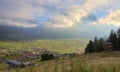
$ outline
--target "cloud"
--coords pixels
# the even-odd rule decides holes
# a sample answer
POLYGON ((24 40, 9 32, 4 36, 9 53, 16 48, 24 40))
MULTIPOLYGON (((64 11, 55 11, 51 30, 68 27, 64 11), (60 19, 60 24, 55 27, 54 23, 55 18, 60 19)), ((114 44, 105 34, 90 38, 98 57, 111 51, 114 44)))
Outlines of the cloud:
POLYGON ((38 25, 31 23, 33 22, 29 22, 24 20, 17 20, 5 19, 0 19, 0 24, 8 25, 13 26, 17 26, 26 28, 35 27, 38 25))
MULTIPOLYGON (((43 35, 41 34, 47 34, 47 32, 49 37, 50 33, 51 35, 55 34, 59 34, 57 36, 61 35, 59 36, 66 35, 68 38, 69 36, 74 37, 72 36, 81 37, 79 36, 85 37, 89 36, 91 37, 99 35, 99 36, 108 33, 112 29, 117 29, 118 26, 120 26, 120 9, 119 11, 120 4, 120 0, 0 0, 0 24, 4 24, 7 25, 20 27, 29 28, 32 30, 35 30, 36 35, 37 33, 43 35), (32 28, 34 29, 31 29, 32 28)), ((44 35, 42 36, 44 37, 44 35)), ((45 35, 46 37, 47 35, 45 35)))
MULTIPOLYGON (((85 16, 87 15, 87 11, 83 10, 80 6, 81 5, 84 3, 84 0, 78 0, 80 1, 72 0, 52 0, 50 1, 44 0, 40 2, 37 2, 36 4, 36 0, 33 2, 32 1, 32 5, 35 7, 40 8, 38 7, 43 7, 45 10, 45 14, 49 16, 46 18, 48 18, 46 22, 44 22, 46 28, 62 28, 71 27, 75 24, 81 21, 80 20, 80 19, 85 16)), ((43 19, 42 18, 41 15, 39 18, 43 19)), ((40 15, 39 13, 36 14, 40 15)), ((44 16, 43 17, 44 19, 44 16)))
POLYGON ((80 24, 82 18, 88 15, 87 11, 82 10, 80 7, 77 6, 73 7, 75 6, 71 7, 71 8, 67 10, 63 13, 59 12, 61 13, 56 13, 53 15, 52 15, 50 19, 46 24, 47 27, 52 27, 57 28, 55 27, 59 28, 72 27, 75 23, 76 25, 79 21, 80 24))
POLYGON ((20 0, 22 1, 10 0, 12 1, 4 0, 0 0, 0 17, 7 18, 21 18, 32 19, 33 18, 32 13, 34 12, 34 8, 31 7, 27 2, 27 0, 24 1, 20 0))
POLYGON ((73 24, 71 20, 70 22, 69 19, 66 19, 68 18, 63 15, 59 15, 57 16, 52 17, 54 16, 52 16, 50 21, 47 22, 46 25, 47 28, 59 28, 57 27, 61 28, 68 27, 72 27, 73 24))
MULTIPOLYGON (((14 0, 8 1, 10 0, 0 0, 0 24, 6 23, 4 24, 10 25, 24 27, 33 27, 40 26, 42 25, 46 27, 44 28, 70 28, 78 24, 84 24, 84 21, 87 25, 88 24, 92 21, 94 21, 98 18, 95 18, 94 11, 100 10, 105 7, 108 8, 110 7, 115 8, 115 7, 110 6, 113 4, 115 5, 118 0, 117 1, 113 0, 23 0, 25 1, 21 0, 18 1, 14 0), (12 20, 15 19, 24 19, 23 21, 19 20, 12 20), (93 14, 93 17, 89 15, 93 14), (29 22, 30 21, 32 21, 31 23, 29 22), (93 18, 95 19, 90 19, 93 18), (30 20, 27 21, 26 20, 30 20)), ((102 18, 101 20, 101 24, 103 22, 102 18)), ((117 4, 117 8, 118 6, 120 4, 117 4)))
POLYGON ((85 4, 83 5, 83 9, 84 7, 87 11, 91 11, 95 9, 99 9, 103 7, 108 6, 112 3, 116 1, 112 0, 85 0, 85 4))
MULTIPOLYGON (((95 10, 97 9, 101 9, 102 7, 106 6, 106 7, 114 1, 115 0, 109 0, 109 2, 104 0, 98 0, 100 1, 92 0, 84 0, 81 2, 74 0, 69 1, 67 0, 62 0, 58 2, 57 3, 56 0, 55 1, 55 2, 52 2, 55 4, 49 5, 52 4, 48 2, 48 5, 44 4, 44 7, 50 12, 48 13, 52 15, 50 15, 50 20, 45 23, 45 25, 48 29, 48 27, 53 28, 60 28, 73 27, 74 25, 87 23, 87 21, 89 25, 89 21, 93 21, 93 19, 90 19, 96 16, 91 17, 93 16, 90 17, 91 13, 95 10), (84 21, 83 19, 84 17, 84 21), (93 4, 94 3, 96 4, 93 4)), ((94 20, 96 20, 95 17, 94 20)))
POLYGON ((34 27, 37 25, 30 23, 29 24, 26 20, 26 22, 24 21, 25 22, 21 21, 23 22, 16 20, 12 20, 15 19, 23 19, 27 20, 26 19, 30 20, 34 20, 33 14, 34 12, 34 8, 28 4, 28 0, 23 1, 21 0, 22 1, 10 0, 12 1, 4 0, 0 0, 0 24, 12 25, 13 26, 26 27, 24 28, 29 27, 34 27))
POLYGON ((116 26, 120 26, 120 10, 118 9, 119 10, 112 11, 106 16, 101 18, 96 22, 94 23, 97 24, 103 24, 116 26))

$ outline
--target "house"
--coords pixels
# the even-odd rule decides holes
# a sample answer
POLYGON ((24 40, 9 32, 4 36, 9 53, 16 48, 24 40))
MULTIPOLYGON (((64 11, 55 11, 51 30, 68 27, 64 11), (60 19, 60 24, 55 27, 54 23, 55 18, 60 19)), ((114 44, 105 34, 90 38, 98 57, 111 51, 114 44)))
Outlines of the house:
POLYGON ((7 63, 10 67, 24 67, 28 65, 32 65, 31 64, 30 62, 21 62, 14 60, 8 60, 7 63))
POLYGON ((113 50, 113 46, 112 46, 111 42, 106 42, 105 44, 104 42, 103 48, 104 46, 104 51, 112 51, 113 50))
POLYGON ((31 57, 27 57, 32 60, 40 58, 37 56, 29 56, 31 57))
POLYGON ((68 53, 66 53, 61 55, 65 58, 69 58, 70 56, 70 54, 68 53))
POLYGON ((26 56, 21 56, 23 55, 19 56, 18 56, 17 60, 20 61, 24 62, 22 61, 28 61, 28 57, 26 56))
POLYGON ((55 59, 60 59, 58 58, 62 57, 62 55, 56 52, 54 52, 53 55, 55 59))
POLYGON ((22 65, 22 63, 18 61, 12 60, 8 60, 7 63, 10 67, 20 67, 25 65, 22 65))

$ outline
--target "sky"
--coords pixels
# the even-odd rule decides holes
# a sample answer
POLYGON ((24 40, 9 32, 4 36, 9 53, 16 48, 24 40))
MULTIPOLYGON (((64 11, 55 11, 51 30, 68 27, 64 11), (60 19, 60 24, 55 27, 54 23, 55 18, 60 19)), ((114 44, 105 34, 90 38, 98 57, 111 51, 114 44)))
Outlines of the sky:
POLYGON ((108 35, 111 29, 112 29, 116 30, 120 25, 120 0, 0 0, 0 24, 4 25, 20 27, 25 28, 42 28, 43 30, 47 30, 53 32, 60 32, 69 33, 69 35, 83 36, 83 37, 88 35, 93 36, 104 36, 108 35))

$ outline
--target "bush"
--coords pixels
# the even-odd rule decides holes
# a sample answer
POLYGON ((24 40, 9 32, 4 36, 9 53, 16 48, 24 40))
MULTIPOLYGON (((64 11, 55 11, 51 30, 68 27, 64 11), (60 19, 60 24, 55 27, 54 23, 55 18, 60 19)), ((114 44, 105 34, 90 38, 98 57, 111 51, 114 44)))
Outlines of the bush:
POLYGON ((54 58, 53 54, 42 54, 41 57, 41 61, 51 60, 54 59, 54 58))

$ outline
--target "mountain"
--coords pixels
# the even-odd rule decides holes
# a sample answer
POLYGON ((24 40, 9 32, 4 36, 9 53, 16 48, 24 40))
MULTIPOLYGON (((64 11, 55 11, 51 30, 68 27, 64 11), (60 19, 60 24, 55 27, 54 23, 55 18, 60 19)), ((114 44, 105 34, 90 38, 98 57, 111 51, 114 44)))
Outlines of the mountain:
POLYGON ((23 30, 17 27, 10 26, 4 25, 0 25, 0 40, 15 40, 22 39, 26 39, 30 38, 30 34, 27 32, 26 32, 23 30))
POLYGON ((73 30, 72 28, 67 29, 65 28, 61 29, 47 28, 42 27, 38 26, 33 28, 25 28, 13 26, 5 25, 1 25, 0 23, 0 40, 18 40, 29 39, 27 40, 36 39, 56 39, 61 38, 59 39, 66 38, 89 38, 91 37, 87 35, 86 37, 86 33, 85 35, 84 31, 80 30, 82 31, 79 31, 76 29, 73 30))
POLYGON ((31 40, 32 39, 48 39, 63 38, 83 38, 87 36, 83 34, 81 34, 77 31, 73 31, 72 29, 69 29, 69 31, 66 29, 60 29, 62 30, 58 29, 49 29, 41 27, 37 26, 39 27, 31 28, 25 28, 13 26, 5 25, 1 25, 0 23, 0 40, 16 40, 27 39, 31 40))

